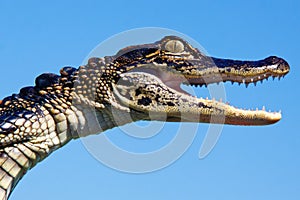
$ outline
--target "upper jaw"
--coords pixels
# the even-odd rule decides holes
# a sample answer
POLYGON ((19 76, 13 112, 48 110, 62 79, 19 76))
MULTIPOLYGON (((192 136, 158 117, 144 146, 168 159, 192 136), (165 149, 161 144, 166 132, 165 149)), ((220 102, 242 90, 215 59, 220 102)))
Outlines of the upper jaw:
POLYGON ((290 68, 288 63, 283 59, 275 56, 271 56, 261 60, 255 61, 244 61, 227 59, 223 59, 211 57, 207 57, 207 58, 204 64, 202 59, 191 61, 193 67, 194 65, 194 70, 189 70, 185 75, 189 83, 193 85, 207 85, 211 83, 231 81, 232 82, 242 83, 247 85, 250 83, 255 83, 258 81, 262 81, 271 77, 275 78, 275 76, 279 78, 285 76, 289 72, 290 68))

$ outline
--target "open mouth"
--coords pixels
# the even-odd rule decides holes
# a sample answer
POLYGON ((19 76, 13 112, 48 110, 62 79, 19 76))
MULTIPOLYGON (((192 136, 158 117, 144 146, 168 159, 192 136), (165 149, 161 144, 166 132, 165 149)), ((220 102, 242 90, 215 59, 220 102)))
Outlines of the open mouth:
MULTIPOLYGON (((262 125, 273 124, 281 119, 281 112, 267 112, 264 108, 260 110, 250 110, 240 109, 223 102, 205 98, 197 98, 182 88, 181 85, 200 86, 206 86, 210 84, 229 81, 233 83, 243 84, 247 86, 251 83, 255 84, 259 81, 263 81, 271 77, 281 79, 289 70, 289 66, 284 60, 276 57, 270 57, 263 60, 257 61, 236 61, 232 60, 212 59, 216 62, 214 67, 204 69, 190 70, 189 73, 184 73, 168 66, 156 64, 148 64, 131 71, 127 74, 132 74, 136 73, 140 75, 143 74, 139 81, 140 82, 145 79, 149 78, 153 80, 146 83, 158 85, 165 90, 163 95, 159 98, 155 97, 149 97, 151 91, 147 91, 142 95, 141 99, 150 98, 155 99, 155 105, 149 104, 146 109, 145 106, 139 107, 138 103, 132 103, 134 109, 140 110, 149 110, 158 113, 161 109, 160 105, 166 105, 163 110, 168 116, 168 121, 179 121, 197 122, 240 125, 262 125), (173 108, 177 106, 182 109, 173 108), (170 103, 171 100, 175 103, 170 103), (170 106, 174 104, 174 107, 170 106)), ((140 101, 139 97, 131 97, 131 101, 140 101)), ((158 87, 154 85, 152 88, 158 87)), ((134 84, 138 85, 138 82, 134 84)))

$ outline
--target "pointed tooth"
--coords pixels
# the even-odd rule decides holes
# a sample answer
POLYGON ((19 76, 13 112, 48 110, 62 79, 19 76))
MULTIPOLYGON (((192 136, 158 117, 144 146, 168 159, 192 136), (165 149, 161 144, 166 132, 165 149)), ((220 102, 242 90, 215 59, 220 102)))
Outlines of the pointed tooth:
POLYGON ((231 81, 232 86, 234 83, 234 81, 231 81))
POLYGON ((245 84, 245 79, 242 80, 243 84, 245 84))
POLYGON ((263 105, 262 110, 265 111, 265 106, 264 107, 263 105))
POLYGON ((251 82, 255 81, 253 80, 255 79, 251 78, 251 82))
POLYGON ((249 84, 249 83, 246 83, 245 85, 247 89, 249 84))

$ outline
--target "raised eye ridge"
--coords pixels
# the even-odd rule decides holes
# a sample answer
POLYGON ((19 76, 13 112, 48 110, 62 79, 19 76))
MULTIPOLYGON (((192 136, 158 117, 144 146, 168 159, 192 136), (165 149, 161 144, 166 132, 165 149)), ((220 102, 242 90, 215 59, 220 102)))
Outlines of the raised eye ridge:
POLYGON ((165 45, 165 49, 170 52, 175 53, 180 53, 184 51, 184 44, 179 40, 170 40, 166 42, 165 45))

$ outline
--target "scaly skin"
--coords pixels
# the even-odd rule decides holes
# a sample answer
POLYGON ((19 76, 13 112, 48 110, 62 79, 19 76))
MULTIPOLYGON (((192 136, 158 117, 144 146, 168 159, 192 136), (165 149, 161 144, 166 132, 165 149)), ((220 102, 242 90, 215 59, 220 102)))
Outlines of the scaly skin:
POLYGON ((0 103, 0 199, 7 199, 18 182, 26 172, 54 151, 64 145, 72 139, 102 132, 108 129, 138 120, 152 120, 176 122, 189 122, 222 123, 236 125, 265 125, 274 123, 280 120, 282 114, 267 112, 263 110, 251 111, 238 109, 221 102, 193 97, 180 89, 180 84, 203 85, 224 81, 229 81, 247 84, 264 80, 271 76, 280 77, 288 73, 289 65, 283 59, 276 57, 271 57, 258 61, 236 61, 207 57, 199 51, 180 38, 173 36, 168 36, 157 42, 150 44, 131 46, 123 49, 114 56, 99 58, 91 58, 87 65, 78 68, 66 67, 60 70, 60 75, 50 74, 43 74, 37 77, 35 86, 22 88, 19 93, 6 98, 0 103))

